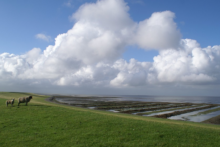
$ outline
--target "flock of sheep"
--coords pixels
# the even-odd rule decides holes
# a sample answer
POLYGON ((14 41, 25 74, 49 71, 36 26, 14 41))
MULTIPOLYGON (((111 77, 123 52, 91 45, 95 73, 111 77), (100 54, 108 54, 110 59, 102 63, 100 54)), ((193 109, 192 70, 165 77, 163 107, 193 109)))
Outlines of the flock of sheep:
MULTIPOLYGON (((32 98, 32 96, 27 96, 29 97, 24 97, 18 98, 18 107, 20 103, 26 103, 27 106, 27 104, 32 98)), ((7 100, 6 102, 6 106, 8 106, 8 104, 12 104, 10 105, 13 106, 15 99, 11 99, 13 100, 7 100)))

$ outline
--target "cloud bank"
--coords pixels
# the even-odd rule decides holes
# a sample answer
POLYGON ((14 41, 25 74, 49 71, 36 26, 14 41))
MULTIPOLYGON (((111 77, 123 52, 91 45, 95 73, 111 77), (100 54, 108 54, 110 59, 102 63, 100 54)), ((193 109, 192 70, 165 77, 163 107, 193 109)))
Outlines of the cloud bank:
MULTIPOLYGON (((220 77, 219 73, 220 69, 220 46, 209 46, 202 49, 196 40, 188 39, 181 39, 181 34, 174 21, 175 15, 172 11, 154 12, 151 17, 139 22, 133 21, 129 15, 129 6, 122 0, 100 0, 95 3, 87 3, 81 6, 71 17, 76 21, 72 28, 65 33, 58 35, 55 39, 55 44, 48 46, 44 51, 38 48, 34 48, 23 55, 17 55, 6 53, 0 54, 0 77, 1 85, 26 85, 30 87, 52 86, 76 88, 90 87, 107 88, 162 87, 168 85, 175 86, 179 85, 183 86, 210 85, 219 85, 220 77), (136 45, 145 50, 154 49, 158 50, 159 55, 154 57, 154 62, 140 62, 136 59, 132 59, 128 62, 122 58, 122 54, 126 51, 125 48, 130 45, 136 45)), ((39 33, 36 37, 47 41, 51 38, 39 33)))

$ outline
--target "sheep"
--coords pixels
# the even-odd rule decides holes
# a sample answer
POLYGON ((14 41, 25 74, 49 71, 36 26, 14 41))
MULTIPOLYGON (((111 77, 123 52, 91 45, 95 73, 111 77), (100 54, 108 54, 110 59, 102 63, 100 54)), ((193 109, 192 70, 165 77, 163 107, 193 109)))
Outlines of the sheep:
POLYGON ((15 99, 11 99, 13 100, 8 100, 6 101, 6 105, 8 108, 8 104, 12 104, 10 105, 13 106, 14 102, 15 99))
POLYGON ((26 97, 18 98, 18 107, 20 103, 26 103, 26 107, 27 105, 27 104, 32 98, 32 96, 30 96, 26 97))

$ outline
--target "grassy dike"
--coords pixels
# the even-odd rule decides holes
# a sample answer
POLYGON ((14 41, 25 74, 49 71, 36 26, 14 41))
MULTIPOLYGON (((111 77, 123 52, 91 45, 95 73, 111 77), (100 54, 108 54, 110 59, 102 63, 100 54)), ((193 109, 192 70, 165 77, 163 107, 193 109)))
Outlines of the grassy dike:
POLYGON ((125 114, 114 113, 110 112, 93 110, 74 107, 61 105, 45 101, 46 96, 36 95, 36 94, 0 92, 0 147, 19 146, 23 147, 27 146, 60 146, 89 147, 98 146, 115 147, 130 146, 134 147, 141 146, 188 146, 219 146, 220 142, 220 126, 207 124, 178 121, 148 117, 125 114), (23 102, 18 108, 17 103, 17 98, 13 107, 6 107, 5 103, 6 99, 11 99, 29 95, 33 95, 33 98, 27 107, 23 102))

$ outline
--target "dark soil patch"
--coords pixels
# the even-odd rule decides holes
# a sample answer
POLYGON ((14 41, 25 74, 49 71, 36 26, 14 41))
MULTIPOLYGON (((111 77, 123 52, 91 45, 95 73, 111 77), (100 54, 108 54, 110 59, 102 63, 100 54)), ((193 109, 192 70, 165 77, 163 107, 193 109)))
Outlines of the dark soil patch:
POLYGON ((217 124, 219 125, 220 123, 220 115, 217 116, 204 121, 202 122, 204 123, 217 124))

